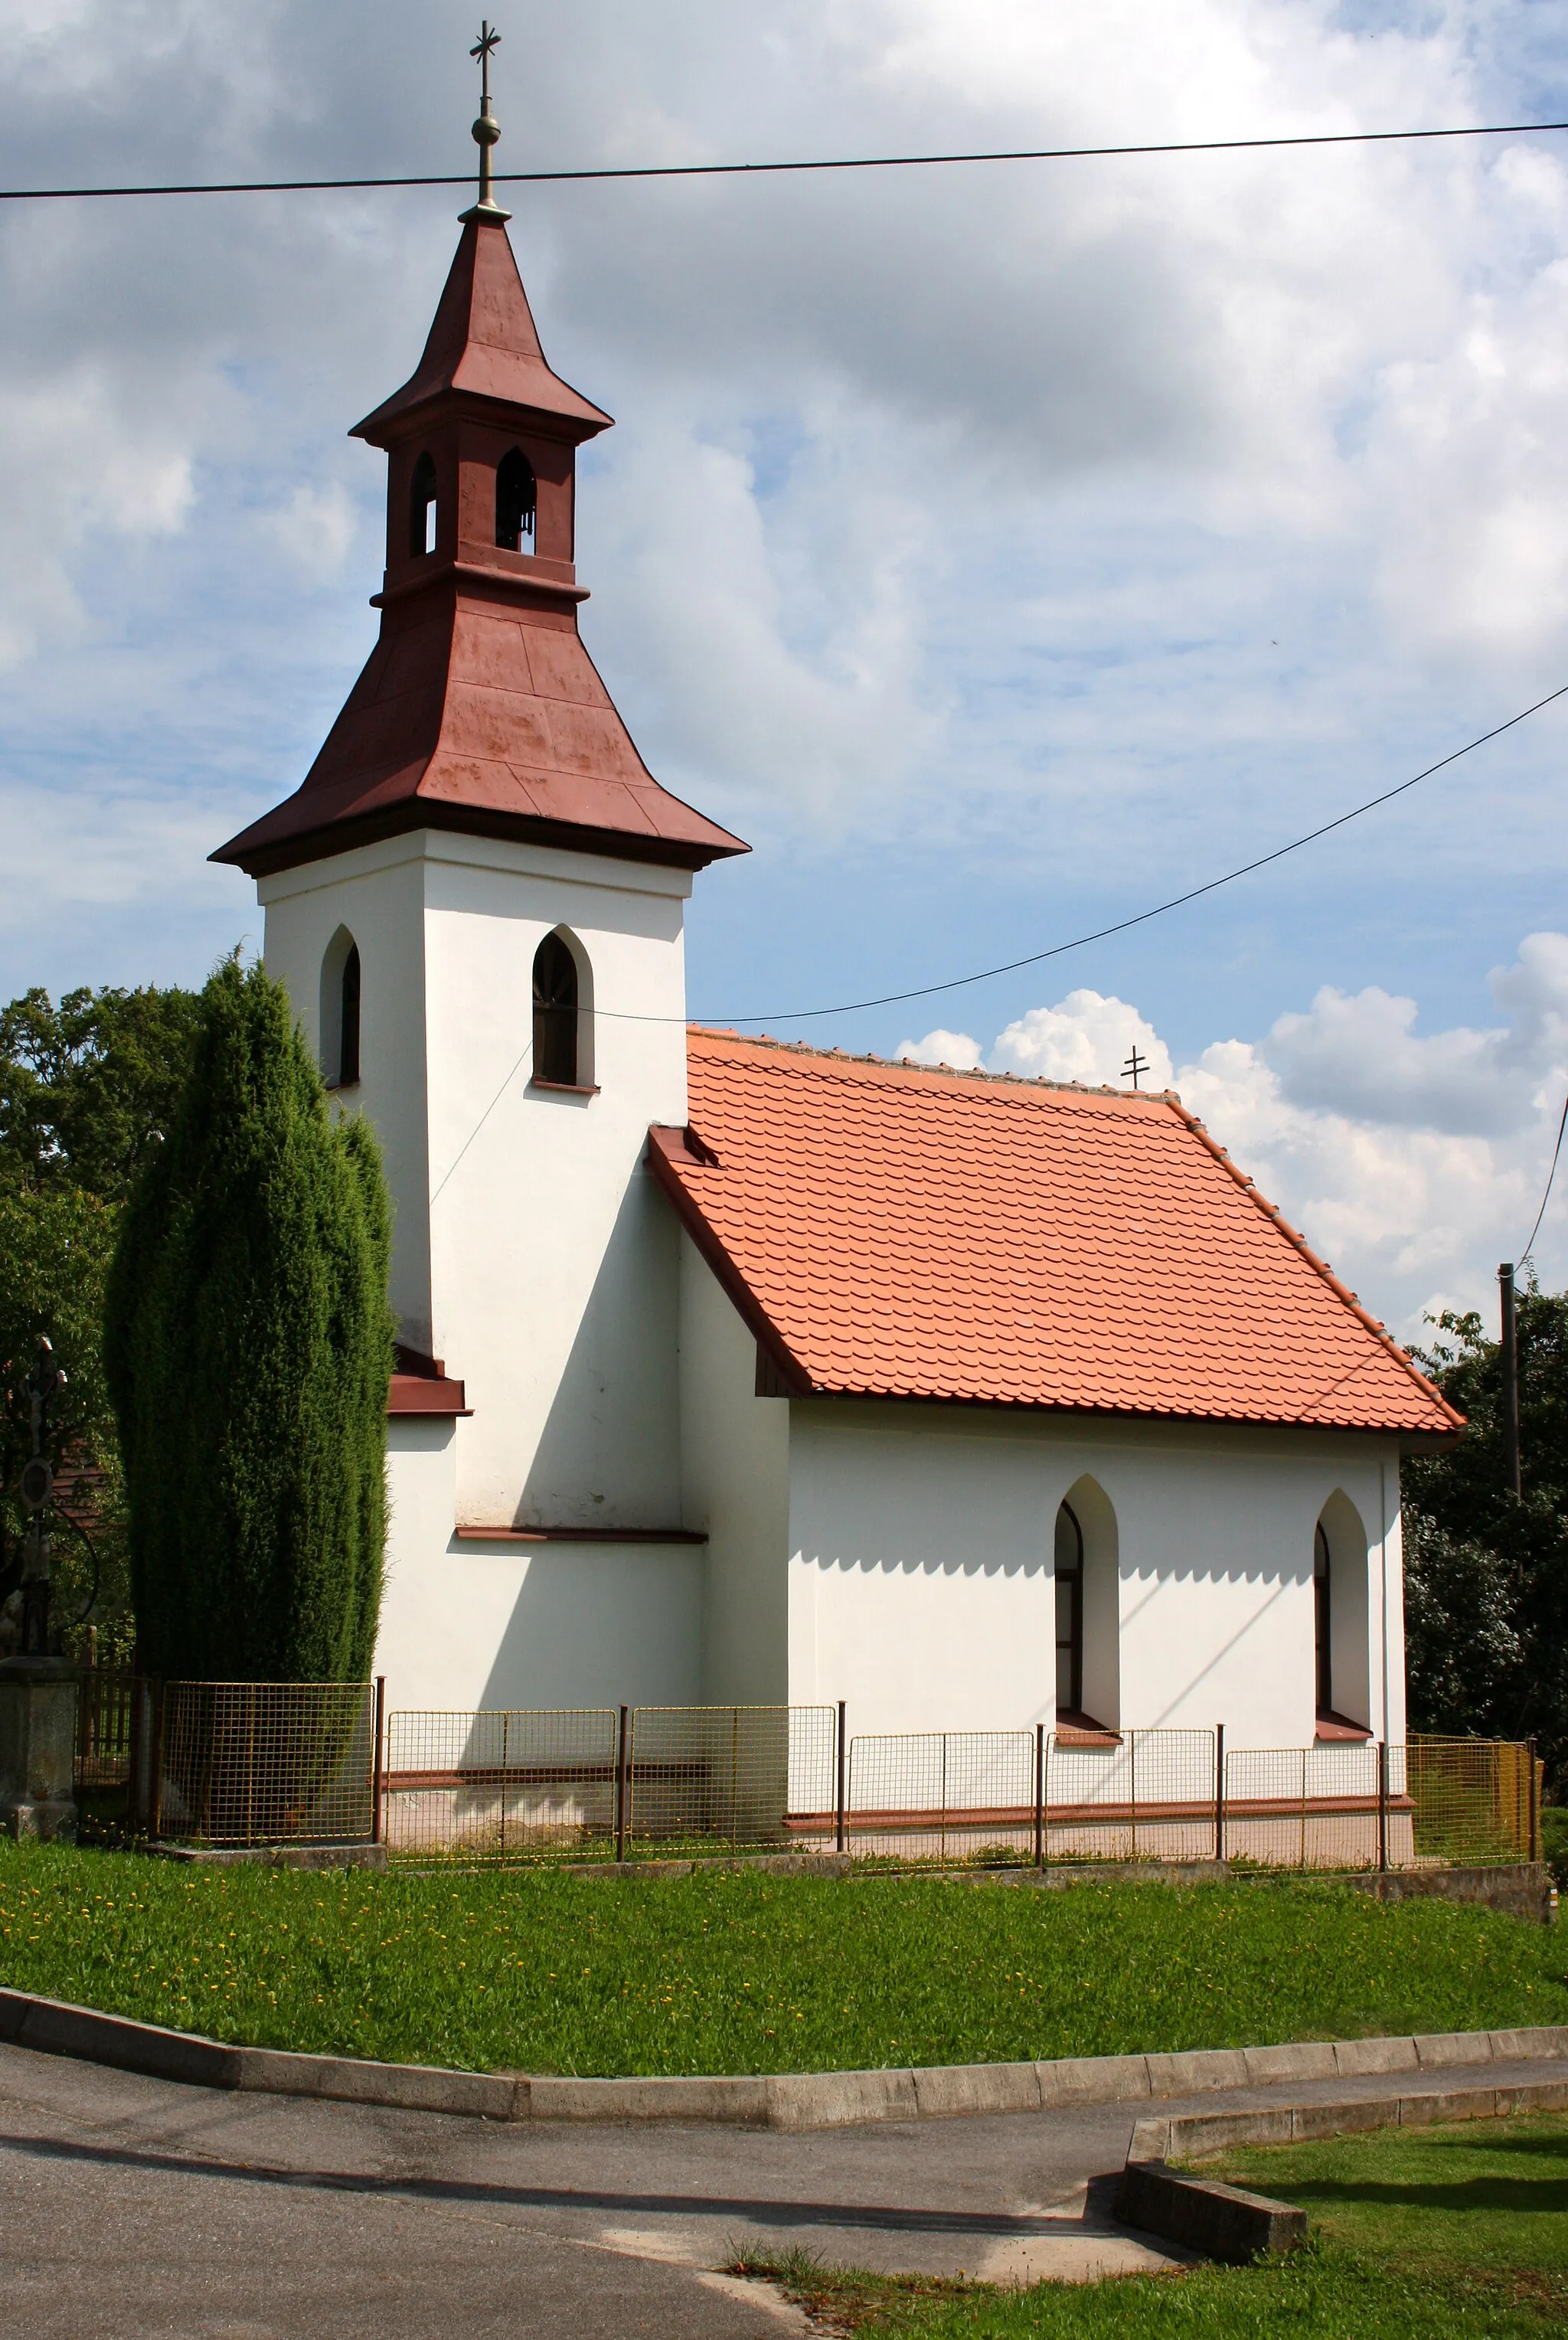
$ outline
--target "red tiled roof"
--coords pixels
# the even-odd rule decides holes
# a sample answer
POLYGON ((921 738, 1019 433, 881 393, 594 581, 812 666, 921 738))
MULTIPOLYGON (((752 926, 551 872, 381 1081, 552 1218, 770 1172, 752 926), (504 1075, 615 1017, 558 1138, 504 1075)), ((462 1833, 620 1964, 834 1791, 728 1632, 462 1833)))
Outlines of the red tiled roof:
POLYGON ((651 1132, 649 1164, 788 1387, 805 1391, 1451 1436, 1462 1420, 1176 1099, 887 1065, 695 1028, 689 1033, 690 1129, 651 1132))

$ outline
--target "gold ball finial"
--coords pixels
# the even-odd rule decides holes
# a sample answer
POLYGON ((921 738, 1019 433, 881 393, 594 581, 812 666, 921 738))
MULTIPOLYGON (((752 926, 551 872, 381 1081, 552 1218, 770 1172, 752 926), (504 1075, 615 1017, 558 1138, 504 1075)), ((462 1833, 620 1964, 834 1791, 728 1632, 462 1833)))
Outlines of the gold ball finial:
POLYGON ((491 153, 501 133, 491 107, 489 80, 489 62, 501 39, 500 33, 483 19, 479 37, 469 53, 480 62, 481 74, 481 104, 480 114, 472 125, 472 135, 480 150, 479 201, 459 216, 465 222, 472 218, 502 224, 511 214, 493 200, 491 153))

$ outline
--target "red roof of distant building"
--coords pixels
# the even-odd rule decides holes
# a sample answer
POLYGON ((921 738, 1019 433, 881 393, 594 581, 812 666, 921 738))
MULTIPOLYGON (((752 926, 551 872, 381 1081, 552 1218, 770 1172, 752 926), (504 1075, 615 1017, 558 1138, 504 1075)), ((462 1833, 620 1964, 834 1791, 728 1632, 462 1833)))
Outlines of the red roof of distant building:
POLYGON ((690 1128, 651 1132, 650 1165, 788 1388, 809 1392, 1452 1436, 1462 1420, 1173 1096, 1122 1093, 892 1065, 695 1028, 689 1035, 690 1128))

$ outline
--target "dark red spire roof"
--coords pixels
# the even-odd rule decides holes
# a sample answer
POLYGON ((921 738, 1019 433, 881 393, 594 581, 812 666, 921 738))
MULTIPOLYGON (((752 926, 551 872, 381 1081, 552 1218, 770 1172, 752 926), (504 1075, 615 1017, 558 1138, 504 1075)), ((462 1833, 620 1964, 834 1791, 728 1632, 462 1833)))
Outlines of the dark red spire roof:
POLYGON ((471 218, 466 222, 419 366, 411 379, 350 433, 381 446, 411 418, 453 390, 563 419, 577 427, 572 435, 580 441, 613 425, 611 418, 552 373, 544 355, 505 227, 471 218))
POLYGON ((419 367, 406 384, 356 427, 354 434, 389 451, 388 542, 380 640, 300 789, 211 857, 259 876, 422 827, 525 838, 693 868, 748 848, 664 788, 648 772, 580 637, 573 541, 576 447, 611 420, 553 373, 545 360, 504 227, 497 220, 468 217, 419 367), (513 447, 526 454, 536 481, 536 519, 530 550, 498 543, 497 467, 513 447), (434 549, 424 550, 422 478, 434 480, 434 549))

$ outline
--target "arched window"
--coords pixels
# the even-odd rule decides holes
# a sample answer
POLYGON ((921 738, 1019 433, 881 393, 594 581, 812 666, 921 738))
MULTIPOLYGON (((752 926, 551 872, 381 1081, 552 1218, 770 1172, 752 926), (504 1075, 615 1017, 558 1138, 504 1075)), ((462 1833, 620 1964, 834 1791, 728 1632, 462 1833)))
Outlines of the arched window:
POLYGON ((580 1086, 579 977, 577 963, 570 946, 558 931, 546 936, 535 954, 532 977, 533 1078, 536 1083, 573 1087, 580 1086))
POLYGON ((1080 1522, 1071 1506, 1064 1501, 1057 1510, 1055 1531, 1056 1697, 1058 1714, 1078 1715, 1083 1710, 1084 1633, 1084 1542, 1080 1522))
POLYGON ((329 1089, 337 1089, 356 1085, 361 1078, 361 1009, 362 980, 361 959, 356 943, 345 927, 336 929, 323 960, 320 997, 321 1067, 329 1089))
POLYGON ((343 966, 341 987, 341 1031, 338 1085, 345 1086, 356 1084, 360 1078, 361 994, 361 960, 357 946, 351 947, 343 966))
POLYGON ((411 488, 409 553, 416 558, 435 550, 437 510, 437 481, 433 460, 428 451, 421 453, 414 466, 411 488))
POLYGON ((1332 1562, 1328 1536, 1321 1519, 1315 1527, 1314 1585, 1315 1621, 1315 1705, 1318 1717, 1333 1716, 1335 1710, 1333 1654, 1332 1584, 1332 1562))
POLYGON ((536 481, 532 466, 521 449, 513 447, 502 459, 497 469, 495 538, 497 547, 516 551, 531 549, 535 535, 536 481))

